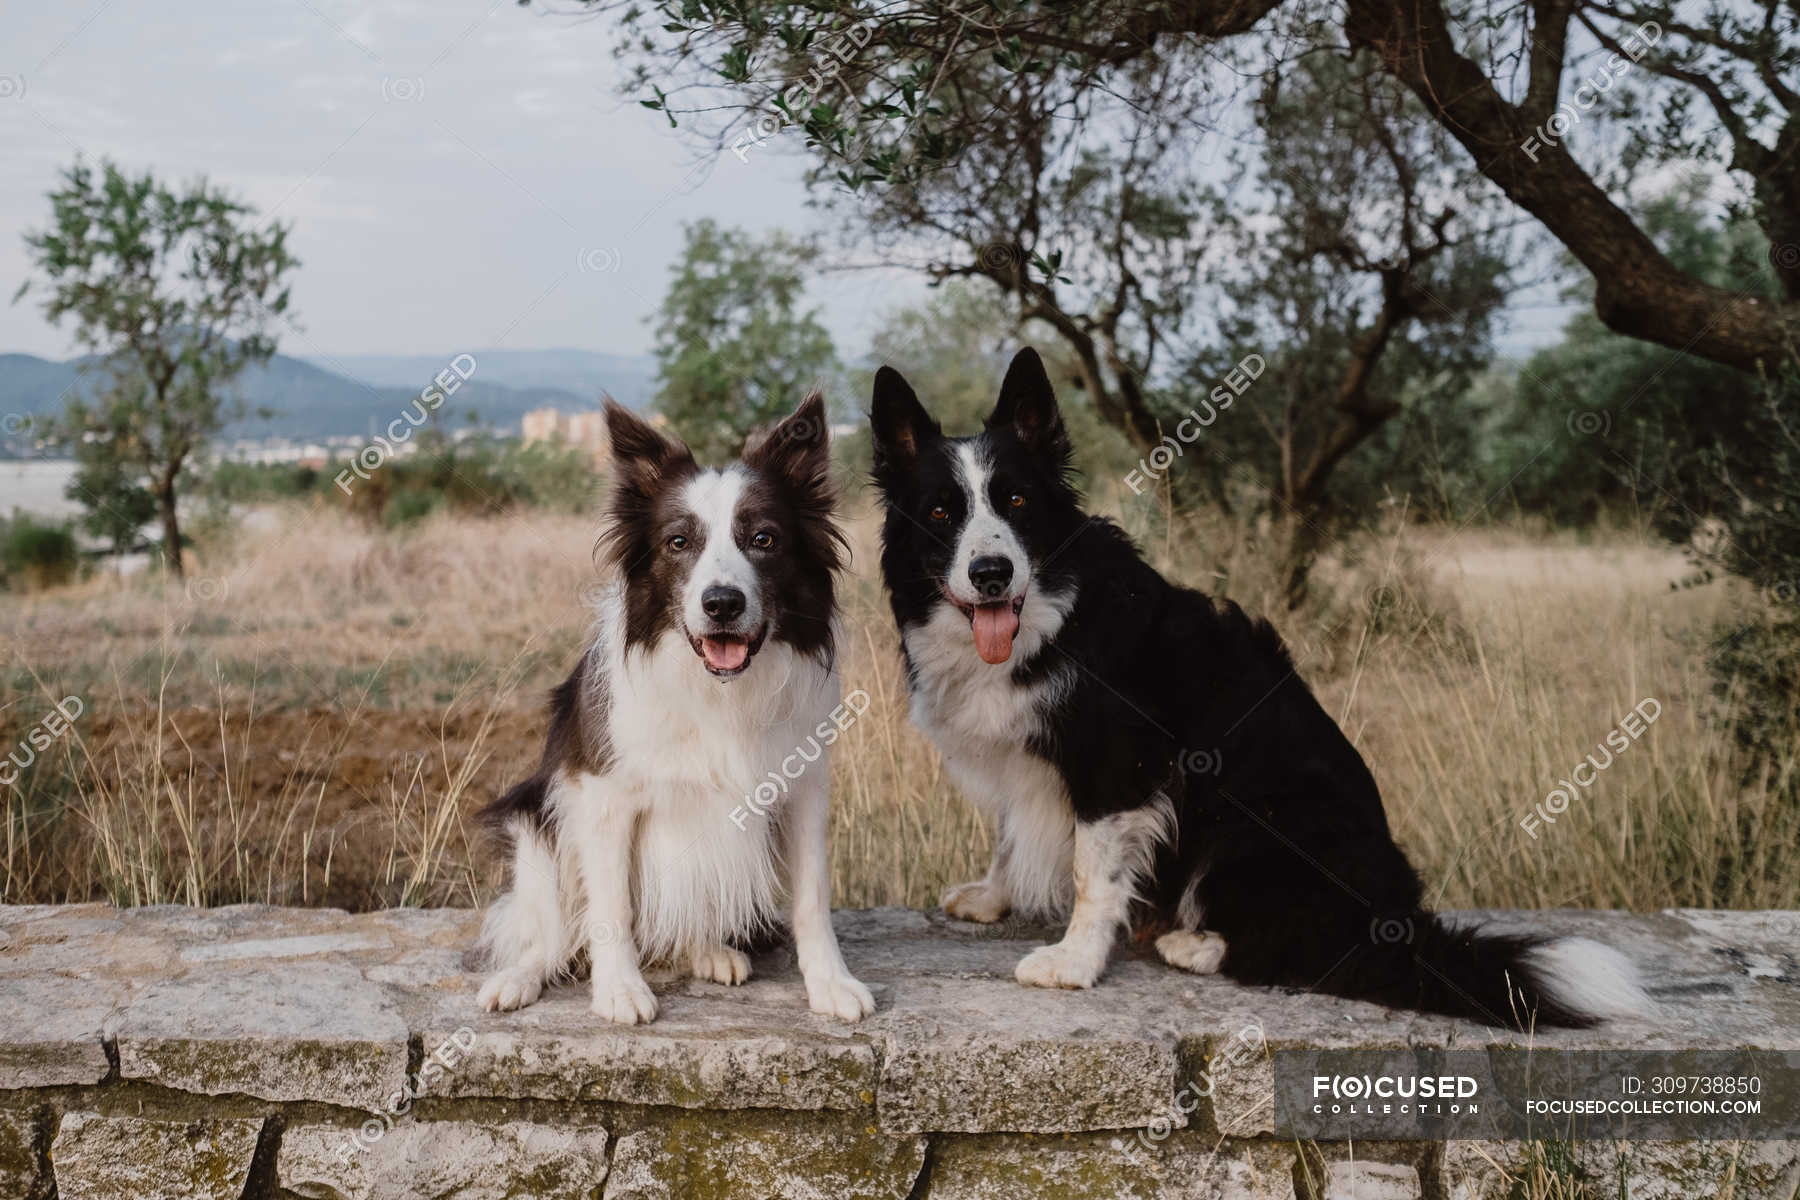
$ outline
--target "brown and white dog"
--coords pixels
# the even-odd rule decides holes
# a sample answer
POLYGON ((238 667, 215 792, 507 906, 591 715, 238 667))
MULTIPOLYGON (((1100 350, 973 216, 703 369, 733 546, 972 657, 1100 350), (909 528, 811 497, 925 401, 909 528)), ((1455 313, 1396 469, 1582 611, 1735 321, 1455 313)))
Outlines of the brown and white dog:
POLYGON ((654 1019, 658 1004, 640 966, 656 960, 686 965, 697 978, 735 985, 748 978, 751 964, 738 945, 772 922, 785 884, 794 938, 811 1010, 854 1022, 873 1011, 871 993, 846 969, 831 926, 827 858, 828 761, 816 738, 841 697, 834 657, 834 578, 842 563, 843 538, 834 525, 825 408, 815 392, 789 417, 750 440, 741 459, 719 470, 701 467, 688 449, 614 403, 606 408, 616 478, 603 543, 617 578, 600 599, 591 641, 568 679, 553 692, 546 747, 538 771, 483 812, 512 844, 512 883, 487 916, 482 939, 493 970, 478 993, 484 1009, 514 1009, 534 1002, 547 982, 568 974, 585 948, 591 971, 593 1012, 626 1025, 654 1019), (744 818, 743 800, 774 767, 810 745, 816 750, 777 804, 744 818))

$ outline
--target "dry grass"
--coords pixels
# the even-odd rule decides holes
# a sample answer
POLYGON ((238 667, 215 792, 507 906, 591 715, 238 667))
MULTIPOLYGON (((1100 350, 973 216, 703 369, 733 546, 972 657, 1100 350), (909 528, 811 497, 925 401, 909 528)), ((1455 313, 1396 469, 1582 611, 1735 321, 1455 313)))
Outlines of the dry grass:
MULTIPOLYGON (((184 588, 152 579, 90 581, 57 591, 0 599, 6 650, 5 744, 16 742, 62 696, 78 693, 89 708, 6 796, 0 898, 17 903, 105 896, 123 903, 264 901, 350 905, 480 902, 499 878, 469 819, 476 806, 529 768, 537 753, 539 695, 563 673, 584 632, 583 598, 595 582, 589 522, 540 514, 489 520, 434 519, 407 534, 372 531, 330 513, 289 510, 270 533, 248 534, 184 588)), ((1309 606, 1279 620, 1305 675, 1372 764, 1399 836, 1445 907, 1581 905, 1643 909, 1674 905, 1800 907, 1800 879, 1770 859, 1800 836, 1800 818, 1765 780, 1745 780, 1710 696, 1703 651, 1709 626, 1741 598, 1727 585, 1671 591, 1684 566, 1676 555, 1624 533, 1587 545, 1569 539, 1411 527, 1357 539, 1321 571, 1309 606), (1644 697, 1659 700, 1663 714, 1557 822, 1528 837, 1519 822, 1644 697)), ((985 865, 987 834, 907 719, 894 633, 875 573, 874 519, 860 510, 849 521, 856 556, 846 596, 845 686, 865 688, 875 703, 834 754, 834 868, 840 904, 924 904, 985 865)), ((1208 517, 1172 519, 1143 500, 1123 512, 1125 522, 1173 576, 1267 612, 1277 592, 1267 532, 1208 517)))

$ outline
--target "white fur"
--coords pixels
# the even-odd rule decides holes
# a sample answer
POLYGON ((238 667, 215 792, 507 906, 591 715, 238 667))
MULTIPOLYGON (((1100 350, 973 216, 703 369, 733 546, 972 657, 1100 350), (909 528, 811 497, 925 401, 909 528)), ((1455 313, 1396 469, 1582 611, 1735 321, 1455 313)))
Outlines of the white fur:
POLYGON ((734 517, 747 480, 742 470, 703 471, 685 485, 681 501, 699 520, 704 531, 704 543, 687 579, 682 604, 682 616, 688 630, 699 632, 707 629, 709 621, 702 607, 703 593, 711 586, 737 587, 745 596, 746 608, 740 623, 743 630, 752 631, 761 626, 764 617, 755 569, 735 540, 734 517))
POLYGON ((734 821, 758 783, 809 741, 840 700, 838 676, 781 644, 770 642, 742 675, 725 682, 709 676, 684 639, 665 635, 651 648, 623 649, 623 592, 615 585, 600 602, 594 645, 609 691, 610 770, 561 780, 547 799, 555 846, 521 827, 512 889, 489 914, 485 936, 497 971, 480 993, 484 1008, 509 1008, 532 1002, 543 979, 564 971, 584 942, 592 965, 593 1011, 616 1022, 652 1020, 657 1002, 642 978, 641 963, 674 960, 709 978, 739 982, 749 964, 723 943, 752 931, 775 913, 786 862, 798 956, 813 1009, 853 1021, 873 1011, 873 1000, 842 962, 830 922, 826 844, 829 763, 821 751, 773 805, 734 821))
POLYGON ((1655 1006, 1643 990, 1630 960, 1612 948, 1585 938, 1560 938, 1524 952, 1520 961, 1552 999, 1564 1007, 1602 1020, 1650 1015, 1655 1006))
POLYGON ((480 994, 481 1005, 488 1010, 519 1008, 536 1001, 545 983, 563 973, 581 944, 579 914, 571 901, 579 890, 561 887, 553 847, 528 820, 516 819, 508 826, 513 842, 512 888, 491 906, 484 920, 482 940, 491 961, 503 966, 485 982, 480 994))
POLYGON ((1042 592, 1027 597, 1011 661, 988 665, 975 654, 967 618, 947 603, 935 606, 928 621, 905 630, 904 641, 913 670, 911 704, 913 721, 933 740, 963 795, 995 822, 995 856, 978 898, 974 892, 960 914, 976 918, 990 910, 996 920, 1009 908, 1051 917, 1068 913, 1072 899, 1073 812, 1060 771, 1025 747, 1026 739, 1043 728, 1043 718, 1075 683, 1074 666, 1062 662, 1030 687, 1019 687, 1011 677, 1016 662, 1032 657, 1059 629, 1073 603, 1074 595, 1042 592))
POLYGON ((1161 935, 1155 942, 1156 953, 1168 964, 1195 974, 1210 975, 1219 971, 1226 956, 1227 944, 1223 936, 1215 932, 1178 930, 1161 935))
POLYGON ((1077 897, 1069 925, 1062 941, 1035 950, 1019 963, 1015 973, 1019 982, 1035 986, 1081 988, 1091 987, 1105 970, 1118 931, 1127 924, 1138 882, 1149 870, 1157 845, 1172 837, 1175 819, 1173 804, 1161 795, 1155 803, 1076 826, 1073 870, 1077 897))
POLYGON ((1009 599, 1025 591, 1029 585, 1031 564, 1029 557, 1013 529, 993 509, 988 490, 992 474, 992 462, 983 458, 978 442, 967 442, 956 447, 956 471, 968 501, 968 515, 960 532, 946 583, 953 596, 961 603, 972 605, 991 598, 977 595, 969 578, 969 568, 974 559, 985 556, 1006 557, 1013 565, 1012 581, 1005 598, 1009 599))

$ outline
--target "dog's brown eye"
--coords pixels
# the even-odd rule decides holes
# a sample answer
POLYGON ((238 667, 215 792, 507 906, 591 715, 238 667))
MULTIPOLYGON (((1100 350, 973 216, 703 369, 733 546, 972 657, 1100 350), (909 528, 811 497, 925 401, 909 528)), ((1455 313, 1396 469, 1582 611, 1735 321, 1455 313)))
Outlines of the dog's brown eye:
POLYGON ((935 521, 944 521, 949 519, 949 513, 945 507, 939 505, 933 507, 930 511, 930 518, 935 521))
POLYGON ((751 545, 757 549, 766 550, 771 549, 775 543, 775 536, 770 531, 758 531, 751 539, 751 545))
POLYGON ((1010 506, 1015 509, 1021 508, 1026 504, 1025 497, 1021 494, 1017 493, 1013 493, 1009 499, 1010 506))
POLYGON ((671 551, 678 552, 685 550, 688 545, 688 539, 682 535, 675 535, 668 539, 667 546, 671 551))

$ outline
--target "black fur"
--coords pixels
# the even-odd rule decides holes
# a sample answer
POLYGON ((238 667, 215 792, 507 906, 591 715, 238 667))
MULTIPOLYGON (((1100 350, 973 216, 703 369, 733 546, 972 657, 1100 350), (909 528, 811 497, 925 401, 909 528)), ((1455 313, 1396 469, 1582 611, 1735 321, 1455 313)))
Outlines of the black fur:
MULTIPOLYGON (((1391 837, 1376 784, 1356 750, 1311 694, 1274 629, 1232 604, 1168 582, 1151 568, 1115 524, 1085 515, 1068 477, 1068 442, 1038 356, 1026 349, 1015 362, 981 442, 994 463, 993 501, 1033 559, 1032 594, 1074 588, 1078 596, 1058 634, 1030 659, 1007 664, 1018 685, 1073 666, 1075 679, 1028 748, 1055 766, 1065 781, 1078 823, 1145 806, 1160 793, 1174 802, 1177 835, 1160 849, 1134 922, 1148 927, 1172 920, 1187 888, 1195 885, 1206 927, 1227 939, 1224 973, 1243 983, 1308 989, 1509 1026, 1527 1022, 1581 1027, 1592 1019, 1558 1006, 1520 966, 1520 955, 1538 941, 1456 930, 1424 909, 1420 879, 1391 837), (1028 501, 1015 512, 996 499, 1014 492, 1028 501)), ((897 373, 884 369, 874 382, 875 481, 885 500, 882 569, 901 630, 924 623, 943 599, 944 575, 964 503, 953 467, 954 448, 897 373), (952 507, 949 521, 929 518, 942 505, 952 507)))
POLYGON ((567 679, 550 691, 548 731, 540 763, 532 775, 483 807, 478 814, 478 822, 493 833, 503 834, 513 817, 523 817, 542 830, 548 822, 546 796, 557 774, 577 768, 595 774, 604 773, 611 766, 612 752, 605 735, 608 692, 592 666, 593 653, 584 653, 567 679))

